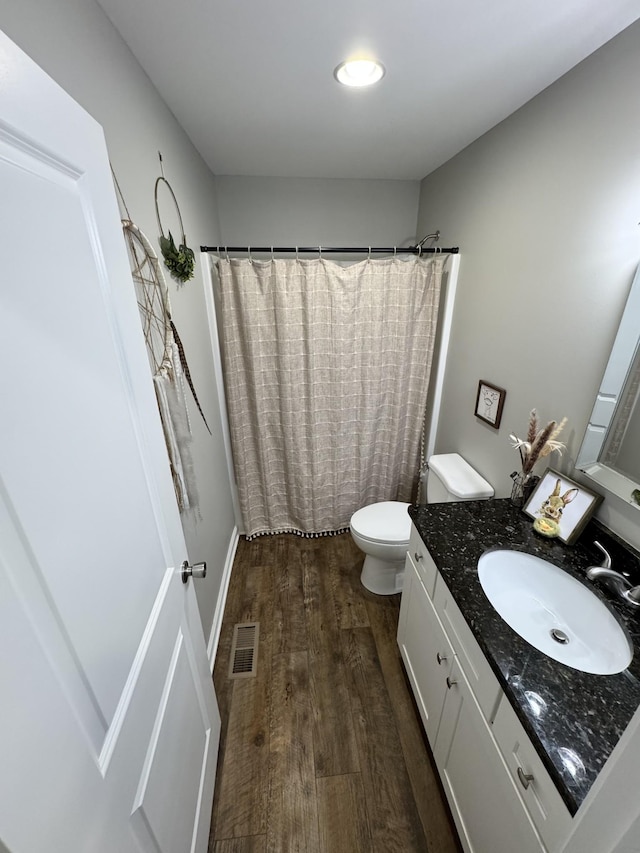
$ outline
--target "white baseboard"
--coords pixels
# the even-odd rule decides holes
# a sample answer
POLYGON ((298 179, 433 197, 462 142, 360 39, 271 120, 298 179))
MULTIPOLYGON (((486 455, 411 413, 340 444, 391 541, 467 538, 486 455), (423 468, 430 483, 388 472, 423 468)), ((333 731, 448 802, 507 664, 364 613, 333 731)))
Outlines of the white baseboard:
POLYGON ((233 530, 228 549, 222 576, 211 630, 207 647, 207 652, 211 673, 213 671, 222 624, 224 611, 231 575, 234 560, 239 540, 239 532, 236 525, 233 530))

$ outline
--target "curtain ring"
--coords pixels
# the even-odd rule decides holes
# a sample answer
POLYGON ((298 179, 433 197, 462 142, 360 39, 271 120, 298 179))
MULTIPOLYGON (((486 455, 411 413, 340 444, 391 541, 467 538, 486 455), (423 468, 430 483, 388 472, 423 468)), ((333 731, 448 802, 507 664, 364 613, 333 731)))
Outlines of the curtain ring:
POLYGON ((322 247, 320 246, 318 246, 319 258, 320 261, 322 258, 322 247))
POLYGON ((271 261, 273 264, 274 260, 274 253, 273 244, 271 247, 271 261))
POLYGON ((296 257, 296 261, 299 261, 298 246, 296 245, 295 249, 296 257))
POLYGON ((225 247, 225 256, 228 263, 230 259, 229 260, 228 248, 226 244, 225 247))
POLYGON ((251 248, 249 244, 247 248, 248 254, 248 259, 251 265, 253 265, 253 261, 251 253, 251 248))
POLYGON ((418 257, 421 258, 422 256, 422 244, 419 244, 418 249, 419 249, 418 253, 418 257))
POLYGON ((368 259, 370 262, 371 258, 371 246, 369 246, 368 249, 368 259))
POLYGON ((396 258, 397 254, 397 248, 394 244, 394 254, 393 252, 394 258, 396 258))

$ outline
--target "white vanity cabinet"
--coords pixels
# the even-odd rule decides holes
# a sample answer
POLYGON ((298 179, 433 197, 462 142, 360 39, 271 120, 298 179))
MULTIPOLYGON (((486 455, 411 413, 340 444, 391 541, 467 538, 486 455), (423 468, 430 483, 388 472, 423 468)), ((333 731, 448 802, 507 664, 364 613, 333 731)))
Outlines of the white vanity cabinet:
POLYGON ((556 853, 569 835, 571 817, 551 779, 525 733, 471 631, 414 527, 407 557, 398 631, 400 650, 464 850, 471 853, 556 853))

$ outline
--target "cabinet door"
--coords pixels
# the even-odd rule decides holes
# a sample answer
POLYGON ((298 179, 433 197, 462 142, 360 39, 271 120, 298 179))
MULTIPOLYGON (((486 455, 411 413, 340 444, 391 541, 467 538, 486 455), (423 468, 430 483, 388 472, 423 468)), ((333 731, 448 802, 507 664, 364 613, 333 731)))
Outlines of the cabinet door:
POLYGON ((429 742, 433 748, 447 689, 445 680, 450 673, 454 658, 454 653, 430 599, 411 559, 407 557, 404 584, 401 604, 398 633, 398 642, 429 742))
POLYGON ((545 849, 522 802, 486 722, 457 661, 455 661, 450 676, 434 753, 436 762, 465 853, 542 853, 545 849))
POLYGON ((492 728, 493 735, 515 782, 521 797, 528 809, 532 819, 548 849, 555 851, 560 849, 571 831, 572 818, 557 789, 510 704, 507 697, 503 695, 492 728))
POLYGON ((485 656, 447 586, 442 576, 438 574, 433 597, 433 602, 444 630, 455 648, 455 653, 473 693, 487 720, 492 721, 502 693, 500 686, 485 656))

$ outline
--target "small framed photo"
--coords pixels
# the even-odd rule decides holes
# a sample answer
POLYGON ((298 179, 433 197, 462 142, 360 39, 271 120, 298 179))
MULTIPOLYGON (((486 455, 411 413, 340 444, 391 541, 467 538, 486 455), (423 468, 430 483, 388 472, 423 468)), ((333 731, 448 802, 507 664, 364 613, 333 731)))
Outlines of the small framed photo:
POLYGON ((555 536, 568 545, 574 544, 595 510, 602 500, 603 496, 593 492, 549 467, 543 475, 523 509, 526 514, 534 519, 534 528, 544 535, 555 536))
POLYGON ((495 429, 499 428, 506 395, 506 391, 484 380, 479 380, 475 411, 475 416, 486 422, 495 429))

